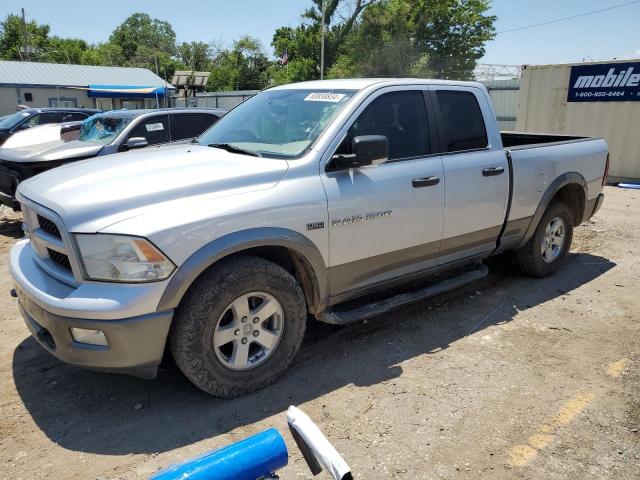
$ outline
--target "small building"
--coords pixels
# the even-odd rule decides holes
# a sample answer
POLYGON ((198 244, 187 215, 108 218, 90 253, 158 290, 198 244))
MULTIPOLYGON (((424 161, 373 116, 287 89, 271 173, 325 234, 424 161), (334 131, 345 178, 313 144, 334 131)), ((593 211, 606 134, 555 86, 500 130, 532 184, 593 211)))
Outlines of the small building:
POLYGON ((148 69, 140 68, 76 65, 30 62, 0 61, 0 116, 15 112, 17 104, 29 107, 76 107, 95 108, 103 110, 151 108, 167 106, 174 87, 148 69))
POLYGON ((640 59, 553 65, 527 65, 523 67, 520 85, 519 104, 516 129, 529 132, 551 133, 602 137, 607 141, 610 154, 609 178, 611 182, 640 179, 640 136, 637 131, 640 120, 640 59))

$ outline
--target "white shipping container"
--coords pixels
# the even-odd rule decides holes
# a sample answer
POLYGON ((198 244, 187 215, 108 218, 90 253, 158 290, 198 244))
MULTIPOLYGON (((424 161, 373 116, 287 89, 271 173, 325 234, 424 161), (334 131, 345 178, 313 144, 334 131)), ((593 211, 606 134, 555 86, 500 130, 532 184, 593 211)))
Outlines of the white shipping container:
POLYGON ((640 124, 640 88, 635 89, 640 69, 618 64, 640 62, 640 60, 621 60, 617 61, 595 62, 579 64, 545 65, 532 65, 523 67, 520 88, 516 129, 520 131, 540 133, 550 133, 601 137, 607 140, 610 153, 610 181, 619 181, 625 179, 635 180, 640 179, 640 136, 638 128, 640 124), (626 96, 624 101, 617 101, 617 93, 612 80, 605 80, 594 75, 581 81, 570 82, 572 66, 602 66, 603 75, 608 73, 617 75, 615 82, 626 85, 626 96), (588 101, 567 101, 571 82, 573 90, 583 97, 589 96, 588 101), (602 95, 607 95, 615 101, 601 101, 602 95), (634 101, 626 100, 631 97, 639 99, 634 101))

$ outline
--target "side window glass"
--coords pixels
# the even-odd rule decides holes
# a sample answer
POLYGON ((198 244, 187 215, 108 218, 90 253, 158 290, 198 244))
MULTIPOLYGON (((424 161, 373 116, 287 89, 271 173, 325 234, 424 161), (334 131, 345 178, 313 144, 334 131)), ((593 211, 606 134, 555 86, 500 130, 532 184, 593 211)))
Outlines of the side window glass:
POLYGON ((63 115, 57 112, 47 112, 39 115, 39 120, 38 125, 42 125, 56 123, 60 123, 63 115))
POLYGON ((452 152, 484 148, 488 146, 488 140, 483 116, 480 107, 474 94, 468 91, 436 90, 436 95, 441 115, 441 123, 440 127, 443 139, 443 147, 445 152, 452 152))
POLYGON ((41 114, 37 114, 32 116, 21 124, 20 128, 22 129, 26 129, 34 127, 39 125, 40 124, 40 120, 41 114))
POLYGON ((346 137, 336 153, 343 154, 350 154, 353 138, 364 135, 385 135, 389 141, 389 160, 394 160, 418 157, 428 155, 430 151, 426 108, 422 91, 400 91, 381 95, 369 104, 350 128, 346 137))
POLYGON ((68 113, 64 113, 62 121, 65 122, 78 121, 82 121, 86 119, 87 115, 83 113, 75 112, 72 112, 68 113))
POLYGON ((56 123, 60 123, 62 118, 62 114, 55 112, 43 112, 32 116, 27 120, 19 127, 22 129, 26 129, 41 125, 56 123))
POLYGON ((194 138, 200 135, 214 123, 218 120, 219 117, 209 114, 193 114, 189 113, 179 114, 170 114, 171 122, 171 139, 174 141, 194 138))
POLYGON ((146 118, 136 125, 128 136, 128 138, 139 137, 146 138, 149 145, 164 143, 169 142, 169 134, 168 115, 157 115, 146 118))

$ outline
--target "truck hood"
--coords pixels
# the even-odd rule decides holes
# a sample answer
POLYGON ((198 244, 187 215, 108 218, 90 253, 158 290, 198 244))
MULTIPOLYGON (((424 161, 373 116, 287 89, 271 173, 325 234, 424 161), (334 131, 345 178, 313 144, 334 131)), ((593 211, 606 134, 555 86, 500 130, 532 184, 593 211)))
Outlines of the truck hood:
POLYGON ((47 171, 21 183, 18 188, 19 194, 58 213, 69 231, 76 232, 93 233, 117 222, 146 213, 157 208, 164 208, 170 203, 201 196, 206 197, 234 194, 270 188, 276 185, 286 172, 288 165, 286 161, 246 156, 195 144, 145 148, 138 151, 109 155, 70 164, 47 171))
POLYGON ((98 143, 79 141, 78 140, 67 142, 59 139, 52 142, 43 143, 25 146, 18 148, 0 148, 0 159, 8 161, 20 163, 33 162, 46 162, 50 161, 92 157, 97 155, 104 145, 98 143))

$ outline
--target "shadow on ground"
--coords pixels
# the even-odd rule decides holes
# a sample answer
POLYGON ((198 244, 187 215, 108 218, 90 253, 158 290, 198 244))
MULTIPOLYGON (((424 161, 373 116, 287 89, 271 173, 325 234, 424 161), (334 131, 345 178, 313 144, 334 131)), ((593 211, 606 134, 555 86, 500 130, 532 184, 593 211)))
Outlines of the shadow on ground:
POLYGON ((171 363, 164 367, 156 381, 146 381, 130 377, 86 371, 62 363, 48 354, 30 337, 16 348, 13 359, 14 380, 25 407, 39 428, 52 440, 66 449, 110 455, 163 452, 215 436, 282 412, 291 404, 299 405, 347 385, 368 386, 399 377, 402 373, 401 362, 430 352, 444 350, 454 342, 486 327, 511 321, 516 313, 565 294, 593 280, 616 265, 605 258, 581 253, 571 255, 560 272, 550 278, 539 280, 522 277, 512 268, 509 255, 498 257, 490 262, 491 276, 465 289, 407 307, 369 322, 348 327, 334 327, 311 322, 304 345, 289 372, 274 385, 254 394, 234 400, 222 400, 210 397, 193 387, 171 363), (477 290, 483 294, 468 298, 477 290))

